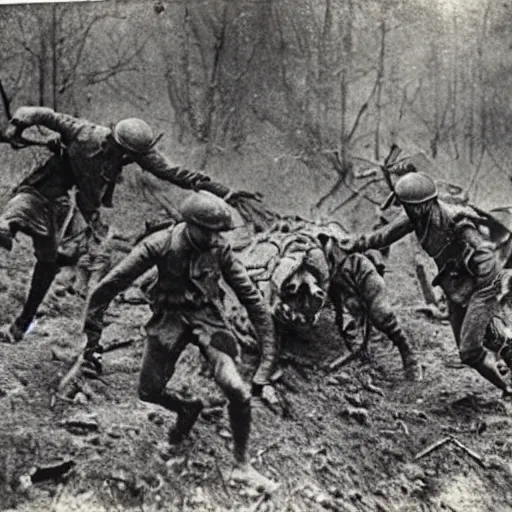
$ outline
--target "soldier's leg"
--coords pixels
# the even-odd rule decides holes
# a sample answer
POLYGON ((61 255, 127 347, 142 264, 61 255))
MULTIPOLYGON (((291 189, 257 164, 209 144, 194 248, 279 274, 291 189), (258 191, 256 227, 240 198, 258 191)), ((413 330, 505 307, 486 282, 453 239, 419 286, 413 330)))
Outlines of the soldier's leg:
POLYGON ((475 369, 478 372, 487 380, 507 394, 511 393, 510 388, 502 377, 494 359, 483 345, 485 334, 492 317, 496 311, 497 306, 496 291, 494 285, 491 284, 475 292, 472 296, 466 310, 460 330, 460 346, 459 346, 461 361, 475 369))
POLYGON ((21 341, 25 333, 34 319, 38 309, 51 285, 58 271, 58 267, 56 259, 57 251, 55 237, 46 237, 32 236, 36 255, 36 263, 33 270, 29 291, 22 310, 8 329, 0 334, 0 341, 11 343, 15 343, 21 341))
POLYGON ((413 381, 421 379, 421 373, 417 358, 409 339, 402 327, 401 327, 388 299, 386 287, 384 280, 380 274, 375 269, 368 273, 366 277, 361 284, 361 296, 366 304, 367 312, 371 321, 376 328, 387 336, 398 349, 401 357, 406 378, 413 381))
POLYGON ((344 330, 343 305, 343 298, 342 291, 339 285, 334 280, 329 289, 328 294, 332 304, 335 310, 335 320, 338 331, 340 336, 344 337, 344 330))
POLYGON ((189 341, 188 333, 182 332, 177 338, 171 347, 164 345, 157 336, 148 336, 139 379, 138 395, 141 400, 159 405, 178 414, 178 418, 174 427, 169 430, 169 440, 170 444, 176 444, 182 441, 189 433, 203 408, 201 400, 197 399, 187 400, 176 394, 166 390, 166 384, 172 378, 177 360, 189 341))
POLYGON ((269 493, 275 491, 278 485, 261 474, 251 467, 248 455, 248 447, 251 425, 251 394, 249 385, 243 380, 232 358, 223 352, 211 346, 201 346, 201 351, 206 358, 213 372, 214 379, 229 400, 228 410, 234 445, 235 470, 232 475, 234 479, 262 488, 269 493))

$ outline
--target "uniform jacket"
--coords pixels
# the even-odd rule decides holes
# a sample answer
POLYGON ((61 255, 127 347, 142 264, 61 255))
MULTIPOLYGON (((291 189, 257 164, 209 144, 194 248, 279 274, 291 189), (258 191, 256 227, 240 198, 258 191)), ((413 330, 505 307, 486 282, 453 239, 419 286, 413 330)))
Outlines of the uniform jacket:
POLYGON ((186 223, 180 223, 167 229, 154 233, 145 239, 101 281, 90 297, 86 316, 85 331, 89 338, 96 336, 98 340, 102 329, 102 315, 113 298, 149 269, 156 265, 158 272, 158 279, 152 292, 153 298, 152 304, 153 316, 146 327, 149 333, 157 333, 166 330, 166 324, 182 313, 191 317, 205 308, 222 308, 222 300, 220 282, 222 278, 231 287, 246 310, 259 338, 262 355, 260 365, 254 379, 257 384, 266 384, 271 376, 276 356, 276 351, 273 321, 261 295, 249 277, 245 268, 235 257, 228 243, 224 241, 219 245, 204 251, 198 251, 189 241, 185 231, 186 223))
POLYGON ((97 212, 100 206, 110 206, 114 188, 124 165, 135 162, 143 169, 162 179, 186 189, 204 189, 223 197, 230 191, 227 187, 210 181, 210 178, 202 173, 186 170, 170 163, 162 153, 154 148, 145 154, 132 154, 128 157, 109 141, 112 129, 62 113, 58 113, 47 107, 19 107, 10 122, 10 132, 15 127, 24 128, 36 125, 41 125, 60 134, 63 143, 67 149, 66 153, 75 184, 78 188, 77 203, 87 221, 97 212))
POLYGON ((465 207, 451 206, 439 201, 425 217, 413 224, 407 215, 402 215, 383 228, 361 236, 355 242, 355 249, 360 252, 373 248, 387 247, 410 233, 415 232, 421 246, 435 261, 439 272, 432 284, 441 286, 449 299, 462 304, 467 302, 473 291, 481 287, 491 284, 496 276, 498 268, 493 244, 484 238, 474 220, 477 216, 475 212, 465 207))

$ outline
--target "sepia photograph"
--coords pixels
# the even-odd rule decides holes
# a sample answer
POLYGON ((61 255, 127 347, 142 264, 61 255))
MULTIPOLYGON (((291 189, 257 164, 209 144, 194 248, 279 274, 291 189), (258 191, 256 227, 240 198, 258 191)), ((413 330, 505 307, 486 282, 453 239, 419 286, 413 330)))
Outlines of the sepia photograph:
POLYGON ((0 0, 0 512, 512 512, 512 0, 0 0))

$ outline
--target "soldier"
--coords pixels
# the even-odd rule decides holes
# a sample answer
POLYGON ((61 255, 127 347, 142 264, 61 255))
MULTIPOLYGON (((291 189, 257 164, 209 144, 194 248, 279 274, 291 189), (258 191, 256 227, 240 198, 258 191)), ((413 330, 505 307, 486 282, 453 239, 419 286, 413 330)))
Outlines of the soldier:
POLYGON ((334 244, 327 244, 326 249, 327 255, 331 268, 331 281, 328 293, 336 312, 336 323, 341 336, 344 336, 343 310, 345 305, 354 318, 366 317, 376 329, 387 336, 400 353, 406 379, 412 381, 417 381, 421 379, 421 373, 417 358, 406 334, 400 325, 388 299, 385 281, 375 264, 367 255, 358 253, 348 254, 334 244))
POLYGON ((25 129, 36 125, 45 127, 59 134, 61 140, 51 143, 54 148, 62 142, 66 148, 62 156, 56 155, 37 168, 23 181, 7 204, 0 219, 0 246, 11 251, 14 236, 19 230, 32 238, 37 261, 33 273, 29 294, 21 313, 8 328, 0 332, 0 342, 15 343, 21 341, 58 270, 57 251, 59 240, 58 232, 67 211, 67 192, 75 185, 77 189, 77 205, 87 224, 90 232, 86 253, 91 270, 96 270, 93 261, 96 257, 101 259, 109 228, 100 219, 100 206, 111 207, 114 190, 124 166, 134 162, 143 169, 162 179, 184 188, 207 190, 221 197, 229 198, 230 204, 255 195, 244 192, 235 192, 220 184, 212 181, 203 173, 190 171, 171 164, 154 146, 158 140, 147 123, 140 119, 132 118, 121 120, 112 129, 42 107, 24 107, 17 109, 4 134, 14 144, 19 141, 25 129))
POLYGON ((176 444, 188 435, 203 407, 200 399, 186 400, 167 390, 166 385, 172 376, 179 356, 189 343, 196 344, 212 369, 214 378, 229 400, 228 410, 234 441, 234 454, 236 462, 234 477, 263 487, 269 492, 277 486, 254 470, 249 464, 247 450, 251 421, 251 391, 238 372, 234 361, 238 356, 238 344, 224 312, 220 282, 222 278, 231 287, 247 310, 261 345, 261 362, 253 378, 253 394, 258 395, 269 382, 276 356, 276 351, 273 321, 260 294, 250 279, 244 267, 235 257, 221 233, 233 228, 233 219, 226 202, 207 192, 200 192, 189 195, 180 208, 184 221, 148 236, 125 258, 105 276, 90 294, 84 327, 87 339, 84 355, 87 366, 101 373, 101 347, 99 343, 102 331, 102 316, 112 299, 147 270, 156 266, 158 270, 158 280, 153 288, 151 306, 154 314, 146 326, 147 338, 139 385, 139 396, 141 400, 157 404, 178 413, 177 424, 169 431, 169 443, 176 444))
POLYGON ((434 260, 439 271, 432 284, 441 286, 447 298, 450 321, 462 362, 477 370, 483 377, 503 391, 503 396, 511 396, 512 389, 501 376, 494 359, 483 344, 486 331, 498 306, 495 283, 499 268, 493 245, 483 237, 476 220, 478 216, 474 209, 448 205, 437 199, 437 187, 429 176, 416 172, 411 172, 400 178, 396 183, 393 196, 404 208, 406 215, 401 216, 382 229, 354 238, 342 238, 337 241, 344 250, 359 251, 388 246, 410 233, 415 232, 421 246, 434 260))

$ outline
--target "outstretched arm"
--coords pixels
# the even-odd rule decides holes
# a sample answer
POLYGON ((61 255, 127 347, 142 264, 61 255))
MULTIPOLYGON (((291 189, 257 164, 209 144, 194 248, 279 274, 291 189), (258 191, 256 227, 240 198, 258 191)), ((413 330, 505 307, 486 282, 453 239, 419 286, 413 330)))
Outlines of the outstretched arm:
POLYGON ((253 383, 257 386, 263 386, 269 383, 278 355, 277 344, 273 320, 269 310, 264 301, 263 298, 251 280, 244 266, 234 255, 228 246, 223 255, 223 274, 226 281, 236 294, 241 303, 246 309, 259 339, 261 350, 261 357, 259 366, 253 378, 253 383))
POLYGON ((133 281, 155 265, 158 256, 164 250, 167 240, 167 231, 157 233, 145 239, 143 243, 137 246, 117 265, 101 280, 89 296, 86 308, 84 326, 83 330, 87 336, 89 348, 98 345, 103 329, 103 316, 113 298, 133 283, 133 281))
POLYGON ((10 140, 15 141, 21 138, 24 130, 32 126, 43 126, 61 135, 63 143, 67 144, 74 138, 76 133, 88 122, 66 114, 56 112, 50 108, 44 107, 39 107, 25 106, 17 109, 11 119, 5 132, 6 137, 10 140))
POLYGON ((340 248, 349 252, 364 252, 370 249, 378 249, 387 247, 394 243, 413 231, 414 229, 410 221, 406 215, 402 215, 389 224, 378 230, 357 236, 349 236, 341 238, 337 238, 337 242, 340 248))
POLYGON ((207 190, 222 198, 226 196, 231 190, 220 183, 212 182, 210 177, 203 173, 189 170, 171 163, 163 154, 154 149, 144 155, 135 155, 135 161, 145 170, 159 178, 186 189, 201 190, 207 190))

